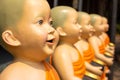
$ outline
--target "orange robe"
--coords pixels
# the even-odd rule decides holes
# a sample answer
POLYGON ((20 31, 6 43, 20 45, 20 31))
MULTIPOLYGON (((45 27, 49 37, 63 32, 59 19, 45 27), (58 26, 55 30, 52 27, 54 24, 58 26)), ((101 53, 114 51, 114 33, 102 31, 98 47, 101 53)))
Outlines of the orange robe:
POLYGON ((60 80, 60 79, 57 73, 53 67, 48 63, 44 61, 43 63, 46 69, 46 80, 60 80))
POLYGON ((99 46, 99 50, 101 54, 104 54, 105 52, 105 44, 103 43, 99 46))
POLYGON ((105 42, 105 46, 106 46, 110 43, 110 39, 108 35, 107 35, 104 42, 105 42))
POLYGON ((89 44, 88 50, 86 50, 82 53, 84 53, 84 57, 85 61, 89 62, 89 63, 95 58, 94 55, 94 51, 91 45, 89 44))
POLYGON ((79 52, 78 51, 79 57, 78 61, 74 62, 73 65, 74 71, 74 75, 80 78, 84 78, 83 77, 85 73, 85 64, 84 59, 82 55, 81 56, 79 52))
MULTIPOLYGON (((81 56, 79 52, 78 51, 79 59, 79 60, 73 63, 74 73, 74 75, 80 78, 84 78, 83 77, 85 73, 85 68, 86 70, 85 66, 84 59, 82 55, 81 56)), ((50 64, 52 64, 52 56, 50 56, 50 64)))
MULTIPOLYGON (((85 61, 88 61, 86 62, 90 63, 94 60, 92 59, 95 59, 95 57, 94 53, 95 55, 94 50, 90 44, 89 43, 88 49, 83 52, 84 53, 84 57, 85 61)), ((85 76, 91 77, 89 78, 94 79, 99 79, 101 78, 97 75, 92 73, 93 72, 87 71, 85 72, 85 76)), ((86 77, 84 78, 87 79, 86 77)), ((89 80, 89 79, 88 78, 88 80, 89 80)))
MULTIPOLYGON (((105 52, 105 44, 103 42, 101 46, 99 46, 99 50, 101 54, 104 54, 105 52)), ((108 69, 106 65, 104 67, 104 71, 101 77, 101 80, 105 80, 106 76, 106 72, 108 69)))

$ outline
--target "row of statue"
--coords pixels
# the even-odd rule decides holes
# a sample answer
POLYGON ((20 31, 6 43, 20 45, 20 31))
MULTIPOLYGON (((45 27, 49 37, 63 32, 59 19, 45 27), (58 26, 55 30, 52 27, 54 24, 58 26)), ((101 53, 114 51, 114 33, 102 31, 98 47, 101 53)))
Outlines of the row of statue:
POLYGON ((108 80, 107 74, 111 73, 109 68, 113 63, 113 61, 115 46, 114 44, 110 42, 110 39, 106 32, 109 30, 109 27, 107 18, 98 14, 89 14, 86 12, 78 11, 71 7, 67 6, 57 6, 51 9, 50 8, 48 2, 45 0, 1 0, 0 5, 0 45, 5 49, 11 53, 14 57, 13 61, 10 63, 5 67, 3 69, 0 74, 0 80, 108 80))

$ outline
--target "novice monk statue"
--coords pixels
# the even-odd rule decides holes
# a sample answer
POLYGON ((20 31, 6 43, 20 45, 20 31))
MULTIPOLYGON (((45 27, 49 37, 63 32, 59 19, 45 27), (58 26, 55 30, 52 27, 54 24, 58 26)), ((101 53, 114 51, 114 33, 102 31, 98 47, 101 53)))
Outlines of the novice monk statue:
POLYGON ((101 35, 101 39, 102 39, 105 45, 106 55, 106 56, 111 57, 115 56, 114 55, 115 46, 111 41, 110 43, 110 39, 107 33, 106 33, 109 29, 108 21, 106 17, 102 17, 102 22, 104 26, 103 25, 104 29, 104 30, 101 35))
POLYGON ((90 15, 88 13, 84 12, 78 12, 78 22, 82 27, 82 33, 81 38, 75 45, 80 52, 83 53, 85 61, 86 69, 85 76, 83 80, 100 80, 100 76, 102 75, 101 67, 98 67, 91 65, 91 63, 95 58, 94 54, 95 55, 94 51, 90 43, 89 42, 89 38, 92 37, 93 33, 94 33, 94 29, 93 28, 90 24, 90 15))
POLYGON ((54 51, 56 45, 58 41, 56 34, 57 36, 57 34, 55 30, 51 27, 51 23, 50 8, 46 0, 2 0, 0 2, 0 35, 1 33, 0 40, 0 45, 8 51, 14 56, 14 59, 12 63, 7 66, 1 74, 0 76, 0 80, 60 80, 56 72, 52 66, 46 62, 45 63, 45 59, 51 55, 54 51))
MULTIPOLYGON (((102 17, 100 15, 94 14, 89 15, 91 16, 91 21, 90 21, 92 26, 94 27, 95 31, 95 38, 97 39, 95 39, 97 42, 96 46, 97 44, 99 46, 98 51, 102 54, 104 54, 105 52, 105 45, 103 41, 102 41, 100 37, 102 33, 104 30, 104 25, 102 23, 102 17)), ((112 58, 108 58, 103 55, 101 55, 101 58, 100 56, 98 57, 102 60, 104 61, 102 62, 104 62, 108 65, 112 65, 113 61, 112 62, 113 59, 112 58), (102 57, 103 56, 103 58, 102 57)), ((97 50, 97 49, 96 48, 96 50, 97 50)))
MULTIPOLYGON (((104 55, 105 53, 105 46, 104 42, 100 39, 100 36, 104 30, 104 28, 102 22, 102 17, 100 15, 94 14, 89 15, 91 16, 91 18, 90 22, 92 26, 93 26, 95 30, 95 34, 94 35, 91 39, 90 43, 91 43, 95 51, 95 55, 96 57, 97 58, 103 62, 104 62, 104 68, 105 68, 107 64, 109 66, 113 64, 113 58, 109 58, 104 55)), ((102 80, 107 80, 105 78, 105 74, 103 78, 102 76, 102 80)), ((104 70, 106 74, 106 69, 104 69, 104 70)))
POLYGON ((59 44, 58 45, 56 49, 55 48, 55 53, 53 54, 52 61, 54 62, 52 62, 54 66, 59 74, 61 78, 61 80, 82 80, 83 77, 85 72, 85 66, 83 57, 75 47, 74 44, 79 40, 81 32, 81 27, 77 22, 78 15, 77 11, 73 8, 66 6, 59 6, 55 7, 51 10, 53 22, 53 27, 55 27, 58 32, 60 36, 59 44))

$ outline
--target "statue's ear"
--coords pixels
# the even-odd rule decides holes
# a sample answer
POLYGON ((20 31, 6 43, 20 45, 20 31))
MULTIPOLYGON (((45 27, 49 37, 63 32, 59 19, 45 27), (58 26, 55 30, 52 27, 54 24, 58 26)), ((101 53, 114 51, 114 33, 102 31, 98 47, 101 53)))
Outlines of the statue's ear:
POLYGON ((64 31, 62 27, 57 27, 57 29, 56 29, 60 36, 66 36, 67 35, 64 31))
POLYGON ((6 30, 2 33, 2 37, 5 43, 7 43, 9 45, 13 46, 17 46, 21 45, 20 41, 16 38, 15 37, 11 30, 6 30))

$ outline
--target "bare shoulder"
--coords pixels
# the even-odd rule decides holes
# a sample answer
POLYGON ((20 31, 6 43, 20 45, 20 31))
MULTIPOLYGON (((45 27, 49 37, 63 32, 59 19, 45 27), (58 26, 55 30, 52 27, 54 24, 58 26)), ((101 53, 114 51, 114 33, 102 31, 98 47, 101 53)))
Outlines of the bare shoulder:
POLYGON ((56 48, 54 53, 53 56, 54 59, 60 59, 61 58, 62 59, 69 58, 68 55, 69 57, 70 48, 66 45, 61 45, 56 48))
POLYGON ((31 67, 28 65, 27 65, 20 63, 14 63, 12 64, 11 64, 2 72, 0 76, 0 80, 24 80, 22 79, 29 80, 33 80, 35 79, 31 79, 34 78, 32 77, 37 78, 36 80, 39 80, 40 79, 40 75, 44 73, 41 73, 38 71, 39 72, 35 71, 35 69, 31 67), (37 74, 35 73, 39 73, 39 75, 37 74))
POLYGON ((97 36, 93 36, 88 39, 90 41, 94 41, 94 43, 97 39, 98 40, 97 36))
POLYGON ((19 80, 19 76, 21 75, 19 73, 21 69, 21 67, 19 65, 20 69, 16 69, 18 68, 16 64, 11 64, 5 68, 3 72, 1 73, 0 80, 16 80, 18 76, 18 80, 19 80), (19 75, 19 76, 18 75, 19 75))
POLYGON ((62 54, 67 53, 69 51, 69 47, 66 45, 62 45, 58 46, 55 50, 56 55, 57 54, 61 53, 62 54))

